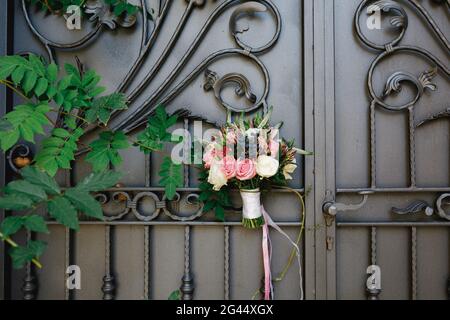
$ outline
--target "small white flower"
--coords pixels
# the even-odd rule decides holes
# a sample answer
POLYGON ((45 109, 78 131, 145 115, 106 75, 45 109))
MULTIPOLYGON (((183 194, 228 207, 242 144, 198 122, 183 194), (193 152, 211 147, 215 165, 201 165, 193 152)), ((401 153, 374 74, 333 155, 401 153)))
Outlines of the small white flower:
POLYGON ((227 180, 225 172, 224 173, 222 162, 220 161, 214 160, 216 161, 213 161, 209 170, 208 183, 212 184, 213 186, 213 190, 218 191, 225 185, 227 184, 227 180))
POLYGON ((269 178, 273 176, 277 173, 279 166, 279 161, 276 159, 272 157, 264 155, 260 155, 257 160, 256 169, 257 174, 262 177, 265 178, 269 178))
POLYGON ((289 174, 291 174, 295 171, 297 167, 296 163, 296 159, 295 158, 292 162, 284 166, 283 170, 283 174, 286 180, 291 180, 293 179, 291 175, 289 174))

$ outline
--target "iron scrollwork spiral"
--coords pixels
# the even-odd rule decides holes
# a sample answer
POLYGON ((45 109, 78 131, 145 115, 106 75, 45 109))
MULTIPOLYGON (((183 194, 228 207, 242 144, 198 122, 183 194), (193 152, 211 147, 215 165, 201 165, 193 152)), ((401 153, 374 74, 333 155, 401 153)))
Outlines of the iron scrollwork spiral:
POLYGON ((393 207, 392 212, 399 215, 411 215, 423 213, 430 217, 434 214, 443 219, 450 221, 450 213, 445 210, 446 206, 450 205, 450 193, 446 193, 439 196, 436 200, 435 205, 435 210, 427 201, 421 200, 417 200, 413 202, 406 207, 402 208, 393 207))
MULTIPOLYGON (((179 94, 194 80, 214 62, 228 56, 240 56, 255 64, 262 72, 264 84, 264 91, 258 100, 252 93, 249 97, 253 105, 247 108, 234 107, 218 98, 219 102, 229 111, 249 112, 257 108, 266 106, 270 83, 268 71, 258 56, 272 48, 278 40, 281 32, 281 17, 278 9, 271 0, 248 1, 230 0, 225 0, 214 9, 182 57, 160 85, 138 106, 127 112, 126 117, 111 126, 113 130, 122 129, 129 132, 138 128, 145 123, 147 117, 153 113, 158 103, 166 105, 179 94), (209 55, 183 79, 178 84, 173 85, 177 78, 199 46, 211 28, 221 15, 232 7, 235 7, 229 19, 229 31, 236 44, 235 48, 222 49, 209 55), (258 14, 269 14, 273 17, 276 23, 275 31, 272 38, 264 44, 259 46, 253 46, 242 39, 241 35, 250 28, 239 28, 238 23, 239 19, 258 14)), ((101 34, 104 25, 113 30, 118 26, 125 27, 130 27, 135 25, 137 21, 142 21, 142 37, 138 56, 121 82, 118 86, 117 91, 126 91, 134 78, 140 72, 139 68, 145 61, 161 31, 173 1, 159 1, 156 11, 151 14, 146 0, 140 0, 140 10, 137 16, 114 17, 102 0, 88 0, 84 8, 86 14, 90 16, 89 20, 93 25, 87 35, 75 42, 65 44, 50 40, 38 31, 29 16, 26 0, 22 0, 22 6, 26 21, 31 31, 42 43, 46 49, 51 60, 56 60, 52 49, 77 50, 87 45, 101 34)), ((142 79, 128 95, 128 99, 131 103, 137 99, 162 67, 171 53, 176 42, 180 37, 189 18, 194 11, 205 6, 207 0, 186 0, 185 10, 167 45, 153 66, 146 71, 142 79)), ((245 77, 235 76, 230 81, 246 83, 245 77)))
MULTIPOLYGON (((415 105, 421 97, 425 89, 435 90, 437 88, 429 82, 437 73, 437 68, 450 78, 450 70, 444 63, 427 50, 419 47, 407 45, 400 45, 408 27, 408 15, 399 2, 388 0, 375 1, 371 0, 366 0, 361 2, 356 12, 354 22, 357 35, 362 42, 370 48, 381 52, 371 64, 368 72, 367 83, 370 95, 376 105, 388 110, 394 111, 398 111, 406 109, 415 105), (409 52, 432 63, 434 67, 430 70, 424 72, 417 77, 405 71, 399 71, 394 73, 388 78, 384 94, 380 96, 375 91, 373 83, 373 75, 376 68, 383 60, 395 54, 409 52), (366 37, 362 31, 360 23, 360 17, 365 7, 368 14, 372 14, 375 10, 380 10, 381 12, 394 14, 390 21, 393 28, 399 29, 399 33, 397 37, 385 43, 377 43, 373 42, 366 37), (394 92, 399 92, 401 81, 406 81, 414 85, 417 89, 417 93, 413 100, 398 106, 394 106, 384 102, 387 95, 394 92)), ((450 53, 450 43, 429 14, 419 2, 415 0, 407 0, 423 17, 438 37, 437 37, 447 50, 450 53)))
MULTIPOLYGON (((441 112, 417 123, 415 117, 415 108, 417 104, 427 90, 436 91, 438 87, 431 81, 440 73, 450 79, 450 68, 426 49, 416 46, 401 44, 409 25, 408 15, 401 3, 390 0, 363 0, 358 7, 354 17, 354 25, 357 36, 367 47, 378 52, 378 54, 370 65, 367 76, 367 86, 371 101, 369 118, 370 128, 370 177, 372 189, 377 187, 376 152, 376 109, 380 109, 395 112, 407 111, 409 120, 409 152, 410 188, 416 188, 415 129, 421 125, 434 119, 446 116, 446 112, 441 112), (429 69, 417 75, 404 70, 397 70, 391 73, 387 79, 382 93, 377 93, 374 84, 374 73, 378 66, 384 61, 396 55, 405 53, 412 54, 431 65, 429 69), (392 29, 396 30, 397 35, 384 42, 374 42, 368 39, 362 31, 361 22, 361 16, 364 11, 370 16, 378 11, 380 14, 377 18, 381 19, 381 14, 389 15, 389 22, 392 29), (404 84, 411 84, 416 92, 415 96, 408 101, 397 105, 389 104, 388 98, 400 93, 404 84)), ((406 0, 411 7, 421 16, 433 31, 440 44, 450 53, 450 43, 442 31, 422 4, 416 0, 406 0)), ((442 1, 438 3, 443 5, 442 1)))
POLYGON ((174 221, 182 221, 180 222, 192 221, 199 218, 203 215, 203 204, 198 199, 198 195, 194 193, 182 194, 177 192, 174 200, 168 200, 165 196, 159 197, 155 192, 145 191, 138 192, 126 191, 118 191, 104 192, 96 194, 96 199, 102 204, 106 221, 114 221, 122 219, 131 212, 138 221, 148 222, 156 220, 162 213, 170 219, 174 221), (180 206, 190 208, 192 212, 185 214, 181 214, 180 206), (143 208, 145 201, 153 208, 151 212, 143 208))

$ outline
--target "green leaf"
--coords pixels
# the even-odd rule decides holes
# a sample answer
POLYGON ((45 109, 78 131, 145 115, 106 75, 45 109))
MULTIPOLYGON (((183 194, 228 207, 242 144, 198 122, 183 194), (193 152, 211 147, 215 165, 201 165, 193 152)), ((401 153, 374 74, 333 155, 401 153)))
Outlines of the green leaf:
POLYGON ((127 108, 126 99, 125 95, 121 93, 114 93, 109 95, 98 98, 93 101, 91 108, 86 111, 85 117, 88 121, 92 123, 98 120, 106 126, 110 118, 112 112, 116 110, 123 110, 127 108))
POLYGON ((34 92, 35 91, 36 96, 38 96, 38 97, 44 94, 46 91, 48 87, 48 81, 44 78, 39 78, 36 85, 34 92))
POLYGON ((32 241, 32 240, 28 242, 27 247, 22 246, 11 248, 9 252, 13 263, 13 267, 17 269, 22 268, 25 264, 33 259, 42 255, 47 245, 44 241, 32 241))
POLYGON ((42 216, 33 214, 35 215, 22 216, 23 224, 23 226, 27 229, 34 232, 47 233, 49 233, 46 222, 42 216))
POLYGON ((99 139, 91 143, 90 146, 92 149, 88 154, 85 159, 85 160, 93 165, 93 171, 98 172, 103 171, 108 168, 111 163, 114 166, 118 166, 123 161, 119 154, 117 150, 125 149, 130 146, 128 139, 124 132, 120 131, 114 132, 109 131, 105 131, 100 134, 99 139))
POLYGON ((75 153, 77 149, 77 143, 79 139, 84 132, 82 128, 78 128, 71 132, 61 128, 57 128, 52 131, 52 136, 46 139, 42 143, 42 149, 39 151, 34 160, 37 166, 47 172, 51 176, 53 176, 57 173, 58 169, 71 169, 71 161, 75 159, 75 153))
POLYGON ((215 215, 216 219, 223 222, 224 220, 225 222, 225 211, 223 207, 219 205, 217 207, 216 205, 215 211, 215 215))
POLYGON ((27 71, 24 76, 24 80, 22 86, 23 89, 26 94, 27 94, 33 89, 36 84, 37 78, 38 78, 37 74, 32 71, 27 71))
POLYGON ((6 218, 3 221, 0 226, 0 230, 3 235, 3 238, 7 238, 16 233, 22 228, 24 222, 21 216, 10 216, 6 218))
POLYGON ((44 189, 47 193, 53 195, 57 195, 61 193, 59 186, 53 178, 47 174, 36 167, 32 166, 27 166, 21 170, 21 174, 24 179, 29 182, 44 189))
POLYGON ((33 201, 28 197, 24 195, 20 194, 10 194, 2 197, 0 197, 0 208, 8 210, 12 210, 17 211, 28 209, 32 207, 33 203, 33 201))
POLYGON ((18 140, 21 137, 27 141, 34 142, 34 138, 35 134, 43 134, 44 132, 43 126, 49 124, 49 121, 46 116, 46 113, 49 112, 50 108, 47 104, 31 105, 33 104, 28 104, 24 105, 19 105, 14 108, 15 109, 4 116, 3 120, 8 122, 12 128, 7 131, 0 131, 0 140, 2 149, 5 151, 12 147, 18 140))
POLYGON ((37 185, 35 185, 25 180, 17 180, 11 182, 6 186, 5 191, 6 194, 17 194, 25 196, 29 198, 34 202, 38 202, 46 200, 47 196, 43 188, 37 185))
MULTIPOLYGON (((163 146, 163 142, 173 142, 172 135, 168 131, 169 128, 175 124, 178 118, 176 114, 169 117, 162 105, 159 105, 156 110, 154 115, 149 118, 147 127, 142 133, 138 135, 138 142, 140 146, 141 151, 147 154, 150 153, 150 150, 162 150, 163 146)), ((176 141, 180 141, 177 138, 176 141)))
POLYGON ((76 186, 76 189, 80 191, 91 192, 95 192, 102 191, 109 188, 113 187, 119 180, 122 174, 118 172, 112 171, 105 171, 98 173, 92 173, 88 176, 76 186))
POLYGON ((162 164, 161 169, 159 173, 160 177, 160 184, 164 186, 167 199, 172 200, 176 193, 176 189, 183 187, 183 182, 182 165, 173 163, 170 157, 165 157, 162 164))
POLYGON ((99 202, 93 197, 89 193, 80 190, 76 188, 66 190, 64 195, 75 207, 77 209, 82 212, 88 216, 101 220, 103 220, 103 213, 102 208, 99 202))
POLYGON ((13 129, 14 128, 11 123, 3 119, 0 119, 0 131, 9 131, 13 129))
POLYGON ((181 300, 181 292, 179 289, 174 291, 169 295, 168 300, 181 300))
POLYGON ((56 81, 57 80, 58 70, 58 66, 54 63, 52 63, 48 65, 47 70, 48 80, 52 83, 56 81))
POLYGON ((77 212, 67 198, 61 197, 55 197, 47 203, 48 211, 51 217, 52 217, 65 226, 71 229, 79 230, 79 224, 78 219, 77 212))

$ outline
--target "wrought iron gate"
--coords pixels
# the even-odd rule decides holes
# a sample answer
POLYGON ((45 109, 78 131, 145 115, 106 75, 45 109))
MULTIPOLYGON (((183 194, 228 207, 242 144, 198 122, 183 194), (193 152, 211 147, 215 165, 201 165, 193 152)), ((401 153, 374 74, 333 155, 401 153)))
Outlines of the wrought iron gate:
MULTIPOLYGON (((445 210, 449 181, 448 121, 440 119, 448 116, 449 83, 448 0, 439 2, 410 0, 388 1, 334 0, 261 0, 257 1, 151 0, 137 1, 152 18, 116 20, 101 9, 100 1, 88 1, 94 20, 83 22, 83 29, 77 32, 66 30, 62 17, 44 16, 21 1, 10 1, 0 3, 0 23, 2 27, 1 55, 31 51, 61 62, 73 60, 75 55, 88 67, 94 67, 104 78, 109 89, 126 91, 132 101, 130 109, 114 118, 113 127, 132 131, 139 127, 157 102, 163 102, 170 111, 185 109, 178 127, 193 130, 193 120, 204 119, 211 125, 224 122, 228 113, 253 110, 275 105, 274 120, 284 121, 283 136, 293 137, 305 149, 314 151, 315 155, 301 161, 302 172, 295 176, 292 187, 306 195, 306 232, 302 242, 306 299, 383 298, 446 298, 450 273, 448 215, 445 210), (376 14, 366 9, 375 2, 382 11, 382 30, 368 30, 366 21, 376 14), (230 84, 251 82, 249 100, 237 95, 230 84), (393 97, 402 88, 418 90, 411 98, 408 92, 393 97), (206 81, 214 81, 218 90, 209 93, 206 81), (231 83, 220 77, 233 74, 231 83), (435 83, 438 89, 430 95, 435 83)), ((128 152, 121 170, 127 173, 119 186, 100 195, 107 218, 107 222, 84 221, 76 234, 50 222, 49 249, 42 259, 44 270, 13 270, 1 246, 0 298, 73 299, 166 299, 173 290, 180 288, 184 299, 249 299, 260 289, 262 276, 259 233, 241 229, 237 213, 230 212, 226 223, 218 223, 197 204, 196 171, 185 169, 185 184, 175 201, 166 201, 155 176, 162 159, 128 152), (82 290, 68 290, 65 285, 66 267, 74 263, 82 269, 82 290)), ((300 206, 294 195, 277 190, 264 198, 265 205, 276 221, 294 238, 302 221, 300 206)), ((298 274, 292 267, 283 281, 274 287, 277 299, 299 298, 298 274)), ((280 271, 291 253, 283 240, 274 235, 273 271, 280 271)), ((58 178, 68 185, 81 178, 90 170, 81 158, 72 174, 58 178)), ((10 109, 16 98, 6 91, 0 91, 0 97, 10 109)), ((13 178, 13 171, 1 162, 1 180, 13 178)))

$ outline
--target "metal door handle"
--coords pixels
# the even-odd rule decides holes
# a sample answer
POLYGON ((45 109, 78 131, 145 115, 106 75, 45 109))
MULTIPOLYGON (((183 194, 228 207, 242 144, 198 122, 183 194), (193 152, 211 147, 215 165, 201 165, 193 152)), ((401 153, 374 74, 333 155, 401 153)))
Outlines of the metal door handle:
POLYGON ((357 204, 347 204, 339 203, 332 201, 325 202, 323 206, 323 211, 325 214, 333 217, 336 216, 339 211, 343 212, 344 211, 354 211, 359 209, 363 207, 367 201, 369 195, 375 193, 372 191, 362 191, 358 194, 363 196, 363 198, 361 202, 357 204))

